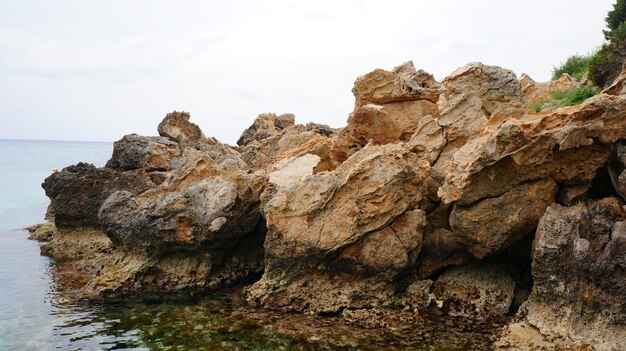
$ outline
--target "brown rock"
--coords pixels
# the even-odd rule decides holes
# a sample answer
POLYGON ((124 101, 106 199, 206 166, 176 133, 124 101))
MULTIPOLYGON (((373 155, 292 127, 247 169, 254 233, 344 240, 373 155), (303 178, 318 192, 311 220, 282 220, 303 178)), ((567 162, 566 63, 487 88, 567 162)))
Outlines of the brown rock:
POLYGON ((183 148, 196 145, 200 141, 204 139, 204 135, 200 129, 196 124, 189 122, 190 116, 189 112, 182 112, 174 111, 166 115, 166 116, 158 126, 158 131, 160 136, 166 137, 178 143, 183 148))
POLYGON ((391 72, 380 69, 375 70, 363 76, 358 77, 355 83, 352 91, 356 99, 356 106, 362 106, 368 104, 385 104, 393 102, 424 100, 436 102, 441 91, 441 84, 436 81, 432 75, 421 70, 416 71, 413 63, 409 61, 395 68, 391 72))
POLYGON ((324 172, 304 178, 300 183, 278 189, 263 207, 269 230, 265 245, 266 253, 266 268, 263 278, 248 290, 248 298, 252 303, 270 308, 299 310, 306 309, 318 312, 330 312, 349 306, 357 308, 371 304, 380 304, 390 299, 396 289, 392 278, 413 261, 421 244, 421 228, 425 225, 423 212, 411 208, 422 198, 429 169, 428 162, 419 159, 400 144, 380 146, 366 146, 332 172, 324 172))
POLYGON ((469 141, 455 152, 453 157, 452 168, 445 173, 445 180, 438 193, 445 202, 458 201, 464 206, 483 198, 497 196, 525 181, 552 176, 559 184, 574 185, 584 184, 591 181, 600 167, 606 163, 611 152, 611 143, 618 139, 626 136, 625 121, 618 112, 625 106, 626 100, 617 99, 608 95, 599 95, 591 98, 581 105, 562 109, 553 113, 539 116, 523 116, 517 119, 501 120, 492 118, 484 132, 469 141))
POLYGON ((98 211, 105 199, 115 191, 123 190, 133 194, 139 194, 154 186, 145 170, 141 169, 130 171, 120 172, 105 168, 97 168, 91 164, 80 163, 67 167, 60 172, 54 173, 44 180, 42 186, 50 199, 54 214, 54 222, 59 227, 84 226, 99 226, 98 211))
POLYGON ((523 319, 519 322, 511 323, 497 344, 500 349, 510 349, 512 345, 522 349, 528 345, 544 343, 555 349, 573 347, 591 346, 593 350, 618 350, 626 348, 626 322, 624 318, 626 299, 626 284, 624 278, 626 247, 626 227, 624 220, 626 216, 620 202, 615 198, 607 198, 600 200, 592 200, 568 207, 555 204, 549 207, 540 221, 533 247, 533 257, 532 272, 534 284, 530 297, 519 312, 523 319), (524 326, 537 331, 532 335, 523 332, 524 326))
POLYGON ((236 145, 242 146, 247 145, 254 141, 261 141, 265 139, 279 135, 283 130, 295 124, 295 115, 289 113, 287 114, 277 115, 273 113, 263 113, 258 116, 250 127, 243 132, 236 145))
POLYGON ((471 63, 458 69, 445 78, 443 82, 447 89, 455 93, 464 93, 476 95, 481 99, 483 107, 487 115, 490 115, 497 110, 501 108, 509 108, 513 106, 521 107, 525 105, 520 84, 514 72, 495 66, 490 66, 479 63, 471 63))
POLYGON ((172 158, 179 156, 181 152, 178 144, 164 137, 146 137, 134 134, 124 136, 121 140, 115 142, 111 159, 107 163, 105 167, 119 171, 126 171, 138 169, 144 169, 149 172, 154 171, 167 171, 172 158))
POLYGON ((434 283, 432 291, 436 305, 450 315, 479 319, 487 319, 507 315, 513 299, 515 283, 509 274, 502 268, 496 265, 481 262, 462 266, 452 267, 446 270, 434 283))
POLYGON ((559 79, 546 82, 536 82, 526 74, 523 74, 520 80, 524 97, 528 104, 530 105, 538 103, 542 101, 546 102, 550 100, 556 92, 566 91, 578 88, 584 86, 565 72, 559 79))
POLYGON ((476 258, 482 259, 506 248, 523 236, 530 233, 536 226, 539 219, 543 214, 546 208, 553 203, 557 189, 556 183, 549 177, 541 180, 523 184, 495 198, 484 199, 476 204, 466 207, 456 204, 450 215, 450 226, 456 235, 476 258))

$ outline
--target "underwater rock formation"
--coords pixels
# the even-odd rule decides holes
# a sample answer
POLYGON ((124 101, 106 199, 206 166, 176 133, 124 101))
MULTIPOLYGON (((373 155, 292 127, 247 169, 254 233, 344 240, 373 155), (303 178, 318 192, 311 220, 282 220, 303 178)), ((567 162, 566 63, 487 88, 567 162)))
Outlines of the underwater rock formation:
POLYGON ((626 322, 626 249, 623 202, 626 195, 626 94, 622 94, 626 70, 611 87, 579 105, 539 113, 529 110, 530 103, 553 91, 578 84, 564 78, 553 83, 536 83, 528 75, 519 80, 512 71, 475 62, 459 69, 440 82, 408 61, 390 71, 379 69, 357 78, 354 85, 355 105, 344 129, 315 124, 296 124, 293 114, 261 113, 233 147, 205 136, 187 112, 172 112, 158 125, 159 137, 127 136, 115 143, 113 156, 103 169, 81 163, 49 176, 43 185, 51 201, 57 232, 47 227, 35 236, 52 239, 43 250, 52 257, 73 259, 92 275, 83 288, 86 293, 98 295, 150 291, 213 290, 262 273, 262 278, 244 290, 250 304, 270 309, 343 315, 352 318, 368 316, 367 309, 392 308, 434 309, 451 315, 483 320, 516 315, 495 344, 501 350, 580 348, 603 350, 624 349, 626 322))

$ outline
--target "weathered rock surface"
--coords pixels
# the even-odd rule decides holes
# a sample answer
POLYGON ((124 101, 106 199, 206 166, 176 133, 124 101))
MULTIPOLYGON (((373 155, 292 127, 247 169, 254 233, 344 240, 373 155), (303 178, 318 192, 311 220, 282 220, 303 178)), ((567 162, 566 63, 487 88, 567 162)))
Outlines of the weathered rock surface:
POLYGON ((266 242, 266 275, 248 291, 250 301, 266 307, 293 309, 302 309, 302 305, 294 305, 289 301, 302 300, 311 311, 329 312, 357 304, 379 303, 394 292, 388 280, 414 261, 421 245, 425 217, 422 211, 413 209, 424 193, 424 180, 428 175, 429 163, 419 160, 404 147, 397 145, 385 146, 367 146, 333 171, 307 177, 298 184, 278 189, 264 207, 268 230, 266 242), (336 296, 332 299, 309 299, 317 293, 336 296), (294 260, 304 266, 298 271, 293 269, 294 260), (367 293, 375 288, 376 293, 367 293))
POLYGON ((189 148, 184 151, 180 165, 163 184, 138 196, 126 191, 119 191, 111 195, 102 205, 99 215, 103 228, 116 245, 123 246, 130 251, 142 252, 155 251, 162 252, 175 250, 192 249, 204 245, 206 249, 233 244, 243 235, 252 231, 259 220, 258 203, 262 180, 239 169, 239 164, 235 161, 218 164, 202 152, 189 148))
POLYGON ((204 135, 200 129, 196 124, 189 122, 190 116, 189 112, 183 112, 173 111, 167 115, 158 126, 158 132, 160 136, 166 137, 178 143, 182 148, 195 146, 205 138, 204 135))
POLYGON ((355 98, 355 109, 348 119, 348 126, 340 131, 333 144, 331 156, 336 162, 341 163, 370 142, 376 145, 381 145, 409 140, 417 128, 422 118, 426 116, 437 117, 439 113, 437 107, 436 102, 442 91, 442 85, 434 80, 433 76, 421 70, 416 72, 413 63, 409 61, 391 71, 377 70, 357 78, 353 90, 355 98))
POLYGON ((54 221, 57 226, 99 226, 98 211, 103 202, 115 191, 122 190, 132 194, 139 194, 154 186, 146 171, 143 169, 121 172, 106 168, 97 168, 91 164, 79 163, 76 165, 67 167, 58 173, 54 173, 47 178, 42 185, 54 209, 54 221))
POLYGON ((126 171, 138 169, 144 169, 149 172, 154 171, 167 171, 170 163, 173 158, 180 155, 181 151, 177 143, 164 137, 146 137, 134 134, 124 136, 121 140, 115 142, 111 159, 107 163, 105 167, 119 171, 126 171))
POLYGON ((539 219, 543 214, 546 208, 553 203, 557 188, 557 184, 550 177, 540 180, 523 184, 507 192, 496 198, 485 199, 476 204, 466 207, 455 205, 450 215, 450 225, 452 229, 463 242, 470 252, 477 258, 482 259, 508 247, 523 236, 530 233, 536 226, 539 219))
POLYGON ((555 204, 549 207, 540 222, 533 247, 533 273, 534 285, 529 299, 522 307, 524 318, 508 327, 504 336, 498 343, 499 349, 531 349, 541 345, 548 349, 556 349, 562 345, 576 347, 588 346, 595 350, 620 350, 626 348, 626 281, 624 277, 626 266, 626 228, 624 220, 626 216, 621 202, 614 198, 607 198, 600 200, 592 200, 569 207, 555 204), (530 329, 533 333, 524 333, 524 329, 530 329))
POLYGON ((162 291, 219 288, 263 271, 262 279, 246 289, 246 299, 254 305, 273 309, 341 314, 348 319, 379 322, 376 311, 389 307, 419 310, 442 307, 433 311, 480 319, 508 317, 520 308, 515 323, 509 325, 498 344, 500 348, 535 349, 584 348, 600 350, 622 349, 626 327, 624 242, 622 200, 626 198, 626 95, 622 94, 626 74, 622 74, 610 88, 578 105, 540 113, 527 110, 530 103, 554 90, 580 83, 563 78, 553 83, 538 83, 504 68, 476 63, 462 67, 440 82, 408 61, 390 71, 376 70, 358 78, 354 85, 355 106, 343 130, 316 124, 296 124, 294 115, 261 114, 243 134, 235 148, 205 136, 184 111, 169 113, 158 127, 160 137, 127 136, 116 143, 113 157, 104 169, 79 163, 49 177, 43 185, 51 199, 57 230, 44 251, 92 273, 83 290, 97 295, 142 290, 162 291), (536 231, 535 244, 531 254, 530 243, 536 231))
POLYGON ((520 83, 522 87, 522 91, 525 99, 529 105, 547 103, 553 96, 557 92, 561 92, 575 89, 585 85, 581 82, 579 82, 566 73, 558 79, 547 82, 536 82, 529 76, 523 73, 520 79, 520 83))
POLYGON ((286 114, 278 115, 271 113, 265 113, 259 115, 251 126, 243 132, 237 143, 239 146, 243 146, 255 141, 261 141, 265 139, 279 135, 283 130, 295 124, 295 115, 291 114, 286 114))
POLYGON ((453 316, 457 316, 482 319, 487 319, 504 315, 508 313, 514 297, 515 283, 507 271, 497 265, 481 263, 481 264, 474 263, 462 266, 452 267, 446 270, 434 283, 432 292, 437 306, 453 316))

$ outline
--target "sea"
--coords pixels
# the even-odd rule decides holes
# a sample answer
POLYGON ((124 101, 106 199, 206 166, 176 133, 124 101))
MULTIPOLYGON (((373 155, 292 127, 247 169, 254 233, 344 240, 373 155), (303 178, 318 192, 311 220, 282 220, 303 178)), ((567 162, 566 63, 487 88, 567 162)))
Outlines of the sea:
POLYGON ((190 298, 114 301, 87 301, 64 293, 54 275, 54 261, 40 254, 41 243, 28 239, 27 226, 42 222, 49 202, 40 184, 52 171, 83 161, 103 167, 112 152, 113 143, 93 142, 19 140, 0 140, 0 351, 61 350, 332 350, 483 350, 489 343, 493 326, 469 325, 457 320, 401 320, 395 325, 385 324, 363 327, 350 324, 335 316, 321 317, 256 310, 246 306, 240 287, 190 298))

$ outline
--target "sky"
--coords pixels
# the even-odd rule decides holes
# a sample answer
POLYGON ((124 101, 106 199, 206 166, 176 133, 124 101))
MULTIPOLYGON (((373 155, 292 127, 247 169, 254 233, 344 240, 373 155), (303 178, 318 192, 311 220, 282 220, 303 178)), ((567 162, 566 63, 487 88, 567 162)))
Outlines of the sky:
POLYGON ((232 145, 259 113, 295 113, 297 123, 318 122, 342 128, 354 105, 352 86, 356 77, 378 68, 390 69, 408 60, 441 80, 457 68, 476 61, 512 69, 516 74, 527 73, 537 80, 549 80, 553 67, 571 55, 588 53, 603 43, 604 18, 615 0, 536 0, 514 1, 492 0, 418 0, 396 1, 344 0, 290 1, 284 0, 198 1, 123 0, 0 0, 0 138, 19 139, 115 141, 127 134, 157 135, 156 127, 167 113, 174 110, 190 112, 192 120, 206 133, 232 145))

